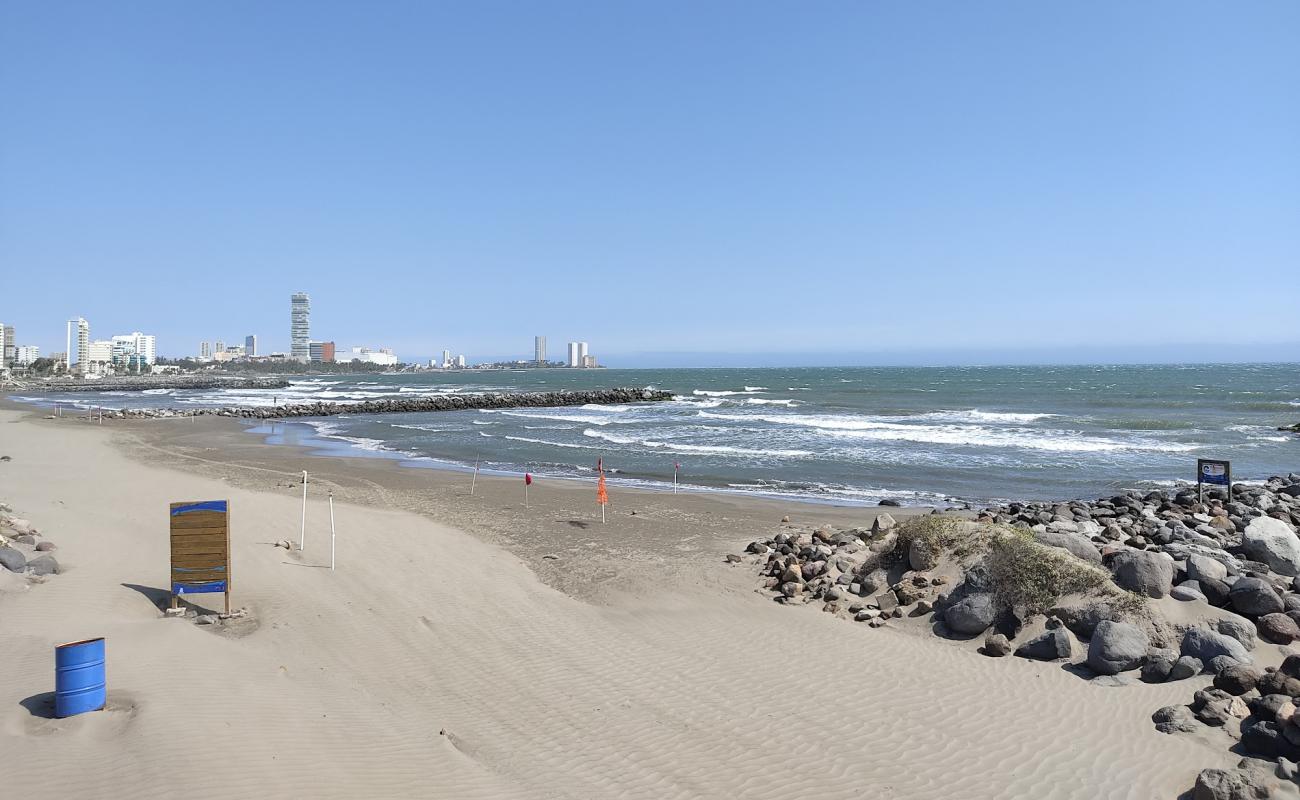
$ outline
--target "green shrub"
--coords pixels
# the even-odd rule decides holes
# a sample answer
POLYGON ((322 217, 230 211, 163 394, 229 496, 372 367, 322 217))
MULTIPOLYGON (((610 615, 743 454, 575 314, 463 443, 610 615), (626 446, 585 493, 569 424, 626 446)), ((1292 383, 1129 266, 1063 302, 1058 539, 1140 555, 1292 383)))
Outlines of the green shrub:
POLYGON ((1061 550, 1036 543, 1028 536, 1016 531, 992 537, 987 563, 994 593, 1002 604, 1014 607, 1024 607, 1031 613, 1043 613, 1065 595, 1086 593, 1100 589, 1108 583, 1109 574, 1061 550))

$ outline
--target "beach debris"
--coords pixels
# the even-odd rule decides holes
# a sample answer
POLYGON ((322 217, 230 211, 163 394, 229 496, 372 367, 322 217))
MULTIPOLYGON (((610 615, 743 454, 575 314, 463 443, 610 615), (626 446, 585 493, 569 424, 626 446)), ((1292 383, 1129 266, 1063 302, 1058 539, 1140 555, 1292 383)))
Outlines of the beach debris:
POLYGON ((167 608, 163 609, 164 616, 168 618, 183 618, 186 613, 186 609, 181 607, 172 608, 167 608))
POLYGON ((8 455, 0 455, 0 462, 11 462, 12 458, 8 455))

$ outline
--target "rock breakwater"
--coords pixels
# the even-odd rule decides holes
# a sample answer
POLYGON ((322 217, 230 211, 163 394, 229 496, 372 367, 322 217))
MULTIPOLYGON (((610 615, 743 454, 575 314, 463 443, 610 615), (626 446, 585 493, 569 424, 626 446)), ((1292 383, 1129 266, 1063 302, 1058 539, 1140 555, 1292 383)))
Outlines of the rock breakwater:
POLYGON ((161 408, 104 410, 103 418, 110 419, 162 418, 184 416, 213 416, 252 419, 276 419, 331 416, 342 414, 369 414, 576 406, 589 404, 604 405, 667 401, 673 398, 672 393, 657 390, 628 388, 612 388, 602 390, 541 392, 514 392, 386 398, 344 403, 330 402, 292 403, 266 407, 250 407, 232 406, 187 409, 161 408))

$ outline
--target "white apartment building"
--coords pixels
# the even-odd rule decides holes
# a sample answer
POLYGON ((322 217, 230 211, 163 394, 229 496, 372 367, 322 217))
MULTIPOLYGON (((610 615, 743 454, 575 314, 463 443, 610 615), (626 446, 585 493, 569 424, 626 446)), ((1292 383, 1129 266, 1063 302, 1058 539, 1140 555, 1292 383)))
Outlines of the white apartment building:
POLYGON ((578 350, 579 342, 569 342, 567 345, 567 357, 566 362, 568 367, 577 367, 581 365, 579 359, 578 350))
POLYGON ((136 331, 126 335, 116 335, 112 337, 113 359, 114 363, 126 363, 134 355, 145 364, 152 365, 156 362, 156 337, 136 331))
POLYGON ((16 355, 15 358, 15 363, 19 365, 26 366, 30 365, 40 358, 40 348, 37 346, 21 346, 15 348, 16 355))
POLYGON ((352 361, 356 361, 384 366, 395 366, 398 362, 397 358, 390 349, 384 348, 376 351, 366 347, 354 347, 349 351, 345 351, 340 354, 336 354, 336 361, 347 363, 352 361))

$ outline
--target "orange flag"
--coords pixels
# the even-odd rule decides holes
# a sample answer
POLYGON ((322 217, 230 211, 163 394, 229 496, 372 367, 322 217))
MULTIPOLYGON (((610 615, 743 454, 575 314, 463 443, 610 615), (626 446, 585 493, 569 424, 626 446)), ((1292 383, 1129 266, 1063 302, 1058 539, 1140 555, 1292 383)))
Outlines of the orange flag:
POLYGON ((598 481, 597 501, 601 506, 608 504, 608 498, 605 477, 602 469, 598 481))

